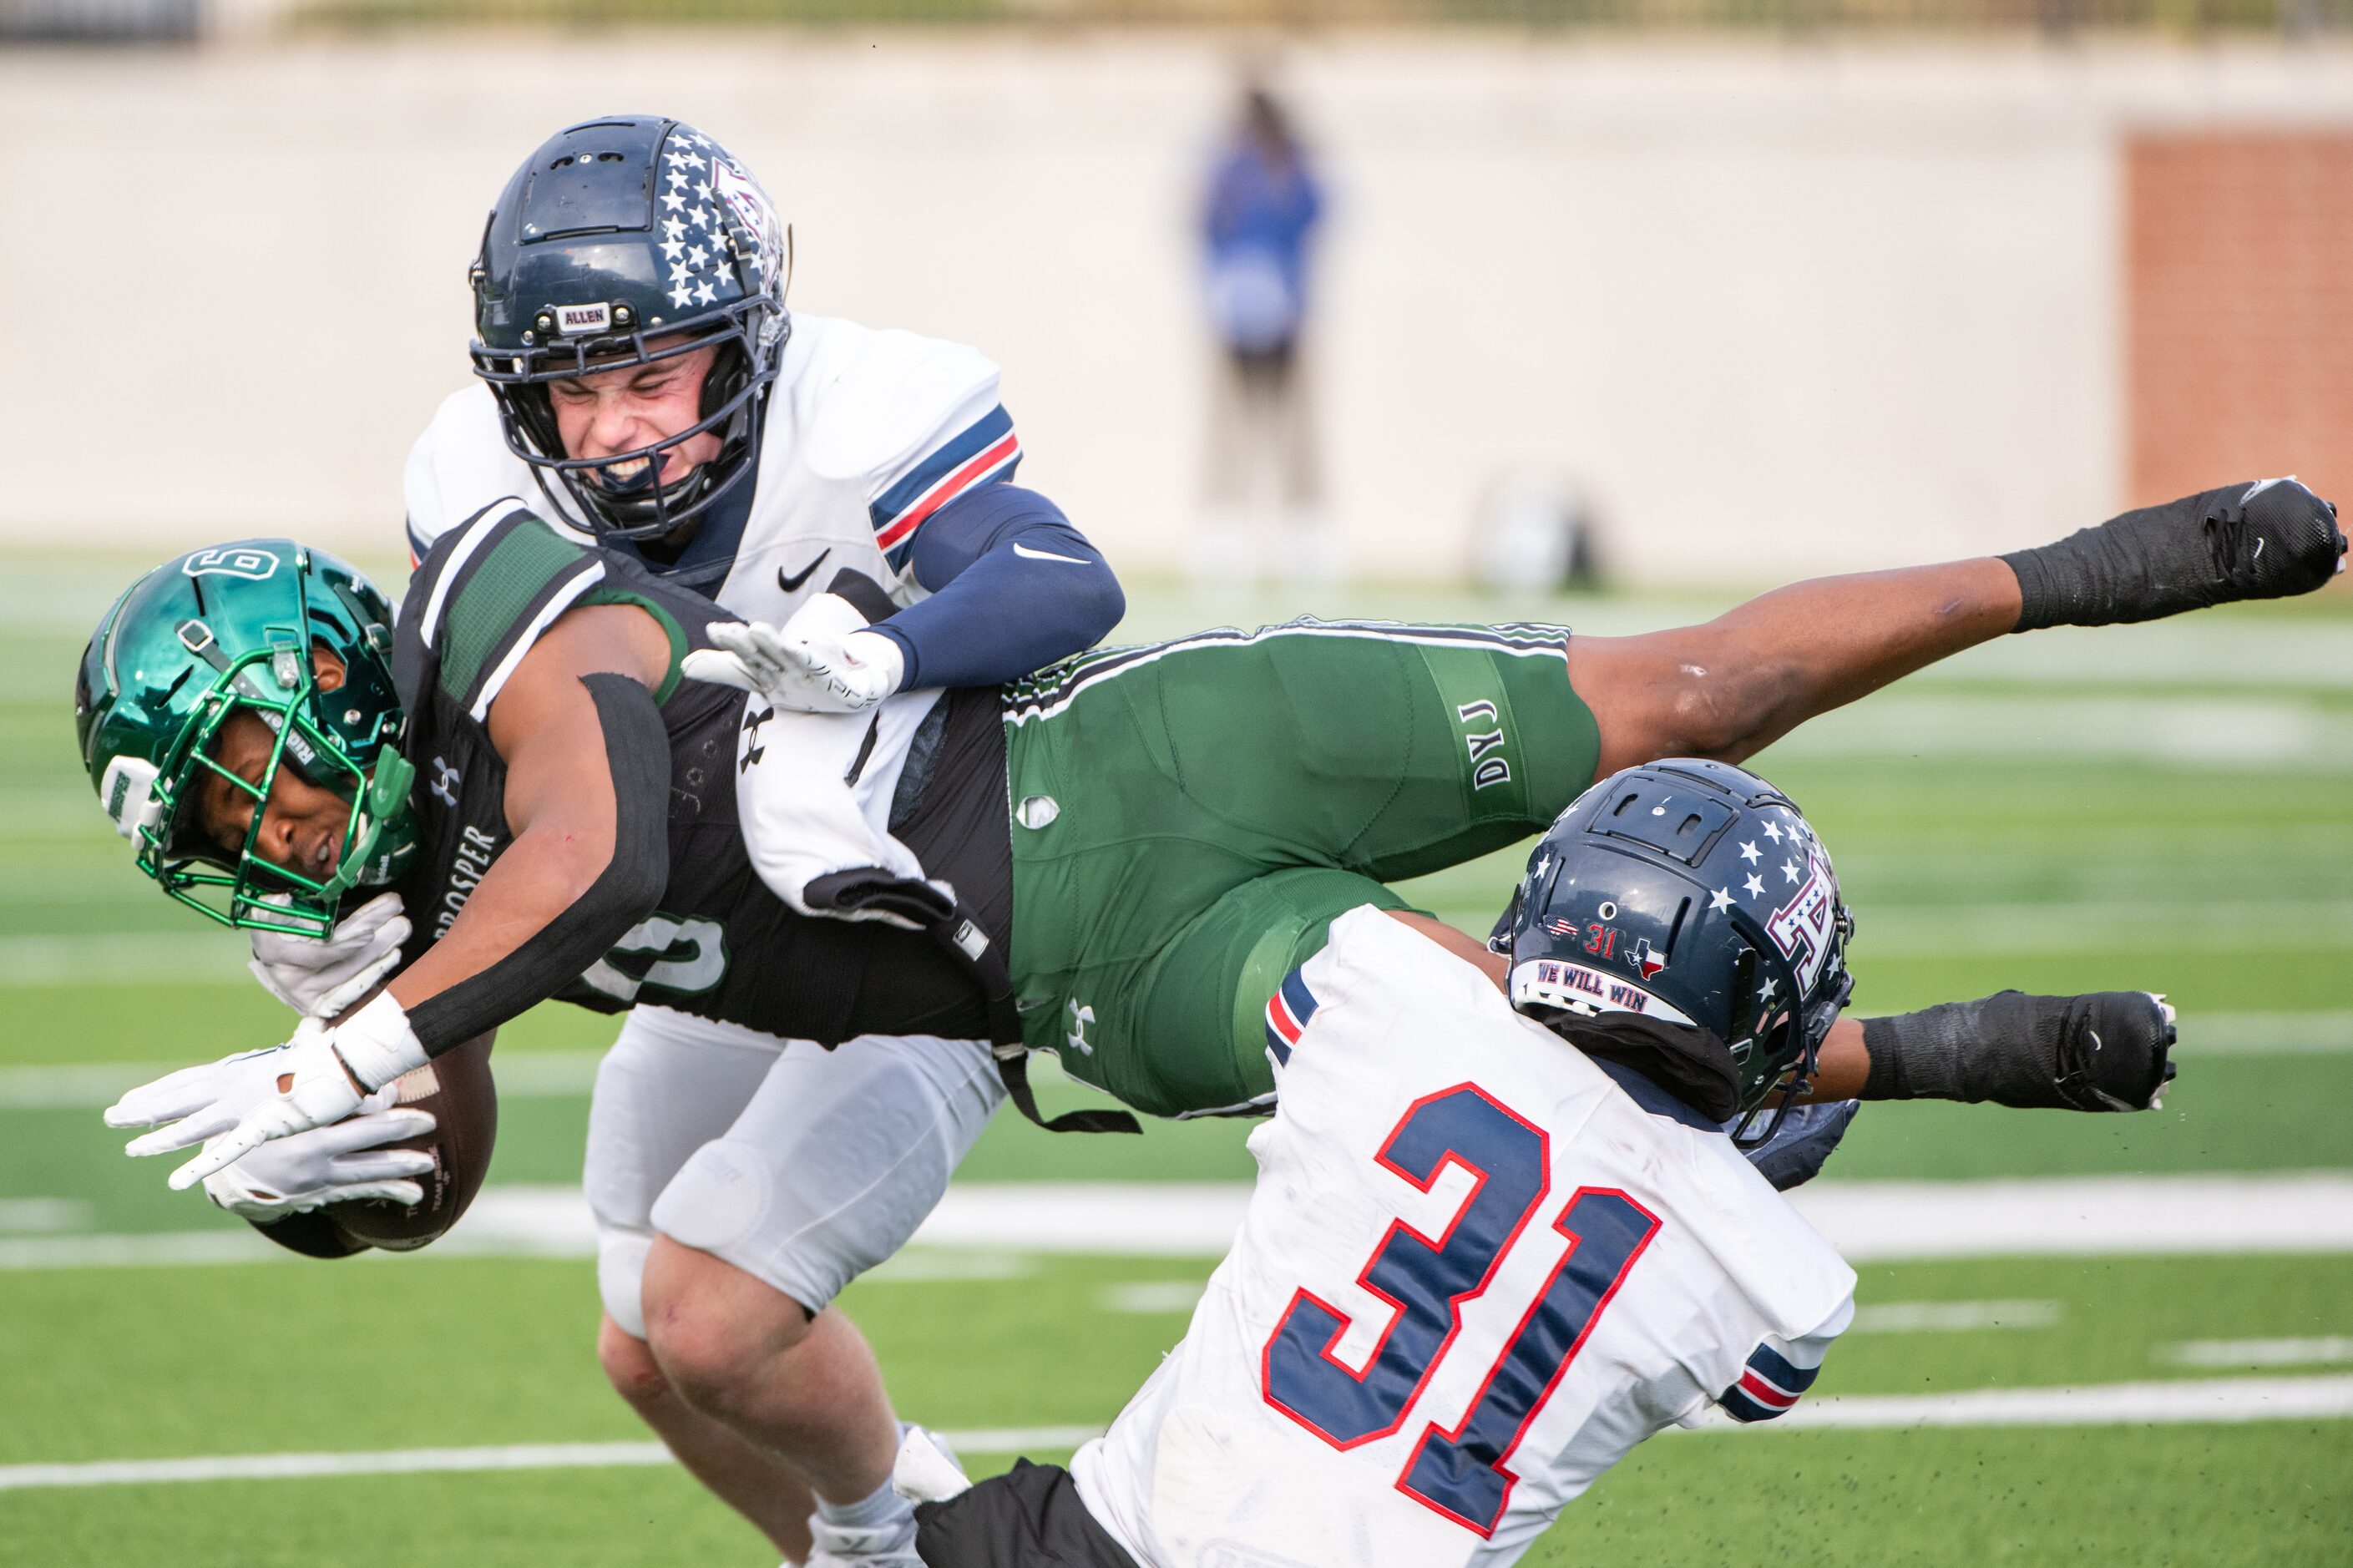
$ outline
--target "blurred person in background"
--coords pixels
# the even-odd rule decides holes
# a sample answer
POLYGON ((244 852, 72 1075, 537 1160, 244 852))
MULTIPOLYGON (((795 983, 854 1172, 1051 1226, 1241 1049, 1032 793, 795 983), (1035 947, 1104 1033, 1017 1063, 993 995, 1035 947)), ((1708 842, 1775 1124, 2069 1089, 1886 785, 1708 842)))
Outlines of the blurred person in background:
POLYGON ((1324 519, 1314 418, 1301 345, 1307 317, 1310 250, 1324 206, 1321 185, 1283 108, 1265 84, 1252 79, 1244 86, 1241 116, 1216 156, 1201 211, 1207 305, 1218 347, 1208 437, 1205 525, 1193 565, 1204 584, 1247 582, 1258 575, 1261 542, 1275 531, 1272 514, 1279 514, 1282 541, 1276 552, 1287 574, 1303 584, 1333 581, 1344 568, 1337 542, 1324 519))

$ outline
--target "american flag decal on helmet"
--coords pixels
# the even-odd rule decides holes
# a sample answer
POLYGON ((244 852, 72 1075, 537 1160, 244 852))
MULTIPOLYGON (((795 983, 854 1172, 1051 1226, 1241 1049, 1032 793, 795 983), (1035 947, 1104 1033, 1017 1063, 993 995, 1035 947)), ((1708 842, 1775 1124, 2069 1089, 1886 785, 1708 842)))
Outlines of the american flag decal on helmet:
POLYGON ((1267 1047, 1279 1065, 1288 1065, 1292 1051, 1318 1005, 1303 980, 1301 971, 1293 970, 1266 1004, 1267 1047))
POLYGON ((1738 1382, 1718 1396, 1718 1404, 1736 1420, 1746 1423, 1773 1419, 1788 1412, 1816 1379, 1820 1368, 1799 1368, 1769 1346, 1759 1346, 1749 1359, 1738 1382))

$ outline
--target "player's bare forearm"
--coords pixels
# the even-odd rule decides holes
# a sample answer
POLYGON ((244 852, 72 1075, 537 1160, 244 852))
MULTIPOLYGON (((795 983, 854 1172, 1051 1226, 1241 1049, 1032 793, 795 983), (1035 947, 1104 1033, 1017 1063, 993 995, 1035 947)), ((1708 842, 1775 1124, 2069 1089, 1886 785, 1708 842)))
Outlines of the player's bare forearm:
POLYGON ((1870 1068, 1870 1057, 1861 1019, 1841 1017, 1833 1025, 1820 1049, 1818 1066, 1807 1099, 1828 1101, 1865 1098, 1870 1068))
POLYGON ((1602 744, 1598 776, 1664 755, 1696 755, 1737 763, 1810 718, 2016 626, 2021 605, 2018 580, 2008 564, 1990 559, 1812 580, 1774 591, 1700 626, 1628 637, 1574 637, 1569 647, 1570 681, 1595 715, 1602 744))
POLYGON ((2218 604, 2310 593, 2343 570, 2348 545, 2333 506, 2291 480, 2266 480, 2226 487, 2123 515, 2051 544, 1995 558, 1804 582, 1767 595, 1703 626, 1623 638, 1575 637, 1569 646, 1568 678, 1594 714, 1601 739, 1599 775, 1667 755, 1694 755, 1737 763, 1803 721, 1973 645, 2007 633, 2059 625, 2108 626, 2152 619, 2218 604))
MULTIPOLYGON (((413 1013, 420 1005, 483 973, 518 951, 561 916, 593 881, 610 856, 613 833, 608 816, 601 838, 590 831, 555 829, 522 835, 499 856, 472 890, 446 934, 394 979, 388 988, 404 1008, 413 1013)), ((522 999, 516 1010, 543 998, 522 999)))
POLYGON ((502 809, 515 837, 485 869, 447 931, 390 984, 394 998, 409 1013, 501 965, 504 995, 486 1014, 487 997, 470 1006, 468 1034, 520 1011, 573 980, 659 896, 664 868, 648 864, 647 830, 658 840, 667 749, 649 692, 668 668, 668 640, 649 615, 622 606, 599 606, 564 616, 525 658, 490 710, 491 735, 507 766, 502 809), (512 963, 531 948, 548 962, 512 963))

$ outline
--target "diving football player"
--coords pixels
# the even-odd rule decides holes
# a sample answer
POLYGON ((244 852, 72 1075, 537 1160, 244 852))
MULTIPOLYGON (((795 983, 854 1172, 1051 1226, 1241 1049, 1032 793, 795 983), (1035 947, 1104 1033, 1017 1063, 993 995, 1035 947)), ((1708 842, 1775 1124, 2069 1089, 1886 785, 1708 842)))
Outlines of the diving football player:
MULTIPOLYGON (((781 716, 723 687, 679 679, 713 610, 622 557, 580 549, 516 506, 489 511, 437 548, 420 571, 393 661, 407 712, 336 700, 328 717, 367 736, 332 744, 317 711, 329 665, 353 671, 387 634, 357 627, 303 664, 287 627, 321 623, 310 555, 266 542, 183 557, 136 586, 101 628, 83 666, 84 752, 107 804, 165 886, 197 898, 208 875, 229 919, 323 929, 343 897, 373 879, 399 880, 417 920, 405 968, 375 1000, 289 1053, 294 1089, 249 1108, 199 1164, 346 1113, 361 1090, 560 990, 602 1005, 641 998, 760 1034, 824 1042, 913 1034, 1059 1045, 1066 1064, 1152 1111, 1219 1109, 1257 1100, 1271 1088, 1245 992, 1310 953, 1341 909, 1397 901, 1377 885, 1535 832, 1610 759, 1668 752, 1745 753, 1811 713, 1999 631, 2064 619, 2137 619, 2203 602, 2302 591, 2327 578, 2343 549, 2328 509, 2297 488, 2213 491, 2016 558, 1799 584, 1703 627, 1633 639, 1568 638, 1560 629, 1296 626, 1092 657, 1009 690, 902 695, 867 718, 852 771, 875 816, 956 899, 957 921, 847 923, 791 907, 752 869, 734 805, 791 759, 763 742, 781 716), (425 851, 396 868, 398 803, 376 758, 395 732, 421 776, 407 799, 425 851), (970 962, 981 939, 1007 966, 1011 1029, 970 962), (2176 573, 2184 542, 2214 568, 2176 573), (2119 584, 2116 559, 2152 567, 2119 584)), ((640 1287, 652 1355, 701 1413, 750 1436, 779 1429, 768 1373, 811 1329, 761 1227, 793 1213, 714 1201, 723 1190, 773 1192, 765 1169, 797 1150, 765 1139, 759 1081, 736 1121, 674 1148, 640 1287)), ((2164 1055, 2145 1002, 2137 1053, 2105 1052, 2086 1077, 2081 1011, 2034 1014, 1989 1070, 1951 1028, 1916 1058, 1828 1040, 1820 1093, 1871 1089, 2039 1103, 2146 1105, 2164 1055)))

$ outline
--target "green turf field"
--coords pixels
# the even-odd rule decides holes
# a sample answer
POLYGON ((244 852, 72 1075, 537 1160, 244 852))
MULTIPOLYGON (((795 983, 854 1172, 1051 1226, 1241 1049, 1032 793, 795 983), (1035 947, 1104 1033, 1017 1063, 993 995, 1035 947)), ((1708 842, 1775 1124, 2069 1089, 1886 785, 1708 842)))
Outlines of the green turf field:
MULTIPOLYGON (((129 1163, 94 1116, 126 1062, 176 1065, 269 1041, 285 1016, 241 975, 241 944, 184 918, 134 875, 73 767, 68 694, 80 636, 138 563, 12 557, 0 583, 0 1564, 770 1564, 774 1554, 670 1467, 89 1486, 12 1485, 12 1467, 248 1455, 642 1441, 589 1353, 596 1300, 585 1259, 491 1257, 172 1266, 137 1248, 239 1228, 196 1200, 163 1192, 164 1163, 129 1163), (65 1266, 89 1237, 129 1237, 122 1267, 65 1266)), ((2163 988, 2183 1007, 2182 1077, 2158 1114, 2099 1119, 1940 1106, 1874 1107, 1831 1171, 1841 1182, 2353 1170, 2353 600, 2342 595, 2152 627, 2011 640, 1813 726, 1761 760, 1821 826, 1858 915, 1858 1009, 1886 1012, 2000 988, 2163 988)), ((1646 1447, 1571 1510, 1529 1560, 1541 1563, 2353 1563, 2353 1420, 1674 1434, 1646 1447)), ((1817 1394, 1866 1398, 2260 1377, 2312 1383, 2353 1374, 2353 1255, 1991 1258, 1862 1265, 1864 1321, 1832 1357, 1817 1394)), ((855 1288, 844 1304, 875 1341, 904 1415, 955 1430, 1085 1428, 1103 1423, 1175 1337, 1208 1259, 1014 1255, 946 1256, 855 1288)), ((610 1023, 543 1009, 501 1037, 508 1100, 493 1182, 555 1186, 576 1181, 587 1068, 610 1023)), ((1245 1127, 1155 1127, 1143 1141, 1055 1139, 1003 1118, 967 1163, 962 1181, 1246 1180, 1245 1127)), ((1561 617, 1599 630, 1672 623, 1711 606, 1641 599, 1546 606, 1365 589, 1331 613, 1561 617)), ((1506 857, 1424 880, 1410 896, 1466 928, 1483 928, 1516 869, 1506 857)), ((1277 603, 1209 610, 1147 591, 1130 624, 1135 636, 1279 614, 1277 603)))

